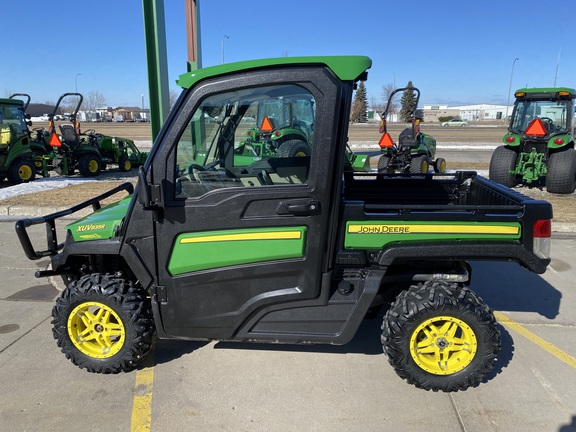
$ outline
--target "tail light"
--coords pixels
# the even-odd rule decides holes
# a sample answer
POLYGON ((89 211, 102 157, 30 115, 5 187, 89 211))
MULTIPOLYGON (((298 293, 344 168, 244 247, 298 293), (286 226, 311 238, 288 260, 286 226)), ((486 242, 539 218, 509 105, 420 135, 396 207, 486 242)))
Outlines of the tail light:
POLYGON ((533 250, 534 254, 540 258, 546 259, 550 259, 551 233, 551 221, 548 219, 536 221, 533 227, 533 250))

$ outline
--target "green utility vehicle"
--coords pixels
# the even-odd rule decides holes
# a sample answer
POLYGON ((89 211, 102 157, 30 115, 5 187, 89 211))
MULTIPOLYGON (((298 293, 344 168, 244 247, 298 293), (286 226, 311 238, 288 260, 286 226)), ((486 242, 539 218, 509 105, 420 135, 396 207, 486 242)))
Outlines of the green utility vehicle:
POLYGON ((30 96, 23 94, 14 94, 7 98, 0 98, 0 182, 7 178, 10 183, 17 184, 34 180, 36 173, 36 168, 33 159, 33 155, 30 144, 30 138, 28 128, 30 123, 27 119, 25 112, 30 100, 30 96), (20 96, 27 97, 26 101, 16 98, 20 96))
POLYGON ((490 371, 502 343, 493 312, 468 288, 472 269, 466 260, 515 261, 533 272, 544 273, 549 260, 552 209, 550 203, 533 200, 470 172, 416 175, 365 173, 345 170, 346 147, 351 101, 356 81, 365 79, 372 60, 359 56, 301 57, 249 61, 217 66, 182 75, 178 82, 185 89, 159 134, 145 165, 140 168, 136 190, 128 183, 70 209, 42 217, 18 220, 15 229, 28 259, 51 258, 51 269, 36 272, 37 277, 61 275, 67 286, 53 307, 53 333, 61 350, 74 364, 91 372, 110 373, 132 370, 150 349, 155 335, 160 338, 303 344, 344 344, 353 339, 363 319, 385 311, 380 342, 391 364, 401 377, 423 389, 454 391, 478 385, 490 371), (306 94, 314 103, 314 134, 306 157, 287 152, 272 158, 238 162, 235 150, 246 140, 239 127, 263 104, 295 94, 306 94), (56 221, 91 205, 95 212, 66 226, 64 241, 56 221), (46 223, 47 245, 37 249, 30 240, 28 227, 46 223), (129 196, 100 209, 102 199, 125 190, 129 196), (212 121, 214 110, 220 111, 218 123, 212 121))
POLYGON ((514 108, 507 133, 503 138, 504 145, 496 148, 492 156, 489 169, 489 179, 511 187, 519 183, 531 184, 538 183, 545 178, 545 185, 548 192, 562 194, 572 194, 576 187, 576 151, 574 147, 574 122, 576 90, 569 88, 526 88, 516 91, 514 108))
POLYGON ((435 159, 436 149, 436 140, 431 136, 420 131, 420 123, 423 119, 423 111, 417 108, 420 97, 420 90, 414 87, 398 88, 390 94, 385 111, 381 114, 380 131, 383 134, 379 143, 382 153, 378 161, 378 173, 406 172, 416 174, 427 173, 432 165, 436 173, 443 173, 446 169, 446 161, 442 158, 435 159), (390 109, 393 105, 393 98, 400 91, 405 92, 416 92, 416 100, 411 117, 411 127, 405 129, 399 134, 398 142, 394 143, 387 129, 387 119, 390 109))

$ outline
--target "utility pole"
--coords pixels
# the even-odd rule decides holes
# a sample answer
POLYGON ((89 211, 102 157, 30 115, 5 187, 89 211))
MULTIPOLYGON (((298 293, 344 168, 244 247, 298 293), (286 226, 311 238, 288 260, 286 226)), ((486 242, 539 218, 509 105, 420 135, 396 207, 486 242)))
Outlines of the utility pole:
POLYGON ((200 0, 185 0, 187 39, 188 59, 187 68, 188 72, 202 68, 201 59, 201 43, 200 18, 199 20, 200 12, 200 6, 199 4, 200 0))

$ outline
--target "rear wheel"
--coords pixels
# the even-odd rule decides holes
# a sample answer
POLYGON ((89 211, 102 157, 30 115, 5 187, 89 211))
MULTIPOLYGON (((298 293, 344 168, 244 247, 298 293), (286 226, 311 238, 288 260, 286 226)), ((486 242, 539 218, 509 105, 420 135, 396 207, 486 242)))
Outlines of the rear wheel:
POLYGON ((100 373, 115 373, 132 370, 151 348, 154 332, 154 327, 150 303, 144 290, 134 287, 131 282, 109 275, 93 274, 87 275, 72 283, 59 296, 52 311, 53 335, 62 351, 74 364, 91 372, 100 373))
POLYGON ((31 181, 35 179, 36 172, 36 168, 34 162, 30 160, 20 158, 14 161, 10 166, 7 173, 7 177, 10 183, 14 184, 18 184, 31 181))
POLYGON ((307 157, 311 156, 310 148, 305 142, 298 140, 289 140, 279 145, 277 153, 279 157, 307 157))
POLYGON ((417 174, 424 174, 429 172, 430 166, 430 161, 426 155, 420 155, 422 156, 413 157, 411 160, 409 169, 410 173, 417 174))
POLYGON ((85 177, 93 177, 99 175, 101 167, 101 160, 97 155, 93 154, 87 154, 80 157, 78 161, 78 169, 81 175, 85 177))
POLYGON ((489 179, 502 184, 508 187, 514 186, 516 182, 516 174, 511 173, 516 167, 518 152, 506 146, 499 146, 494 151, 492 155, 489 167, 489 179))
POLYGON ((394 172, 394 168, 390 167, 391 157, 387 155, 381 155, 378 161, 378 173, 392 173, 394 172))
POLYGON ((383 319, 381 340, 384 350, 397 374, 409 383, 426 390, 451 392, 477 386, 491 370, 501 345, 500 334, 496 321, 491 310, 471 290, 443 281, 431 281, 413 286, 400 294, 383 319))
POLYGON ((576 149, 568 148, 550 154, 547 166, 546 187, 548 192, 560 194, 570 194, 574 192, 576 187, 576 149))

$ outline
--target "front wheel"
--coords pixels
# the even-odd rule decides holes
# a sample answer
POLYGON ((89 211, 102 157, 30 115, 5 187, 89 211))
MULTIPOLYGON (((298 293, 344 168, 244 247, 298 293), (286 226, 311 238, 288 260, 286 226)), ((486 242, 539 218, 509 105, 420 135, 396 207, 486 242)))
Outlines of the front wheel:
POLYGON ((118 160, 119 170, 121 172, 127 172, 131 170, 132 166, 132 164, 130 160, 127 156, 120 156, 118 160))
POLYGON ((8 170, 7 175, 9 182, 13 184, 18 184, 35 180, 36 171, 36 167, 33 161, 27 159, 19 158, 11 164, 8 170))
POLYGON ((443 158, 437 158, 434 162, 434 171, 437 173, 445 173, 447 165, 446 162, 447 161, 443 158))
POLYGON ((378 173, 392 173, 394 172, 394 168, 390 166, 391 158, 392 160, 391 156, 387 155, 381 155, 378 161, 378 173))
POLYGON ((277 152, 279 157, 310 157, 311 155, 310 147, 304 142, 300 140, 289 140, 279 145, 277 152))
POLYGON ((134 287, 131 282, 109 275, 91 274, 71 283, 59 296, 52 311, 53 335, 62 351, 75 365, 95 373, 115 373, 132 370, 136 365, 150 350, 154 333, 154 327, 150 303, 143 289, 134 287))
POLYGON ((430 281, 425 283, 416 285, 401 293, 384 317, 381 340, 384 351, 397 374, 409 383, 426 390, 450 392, 477 386, 491 370, 501 345, 500 333, 492 312, 471 290, 443 281, 430 281))

